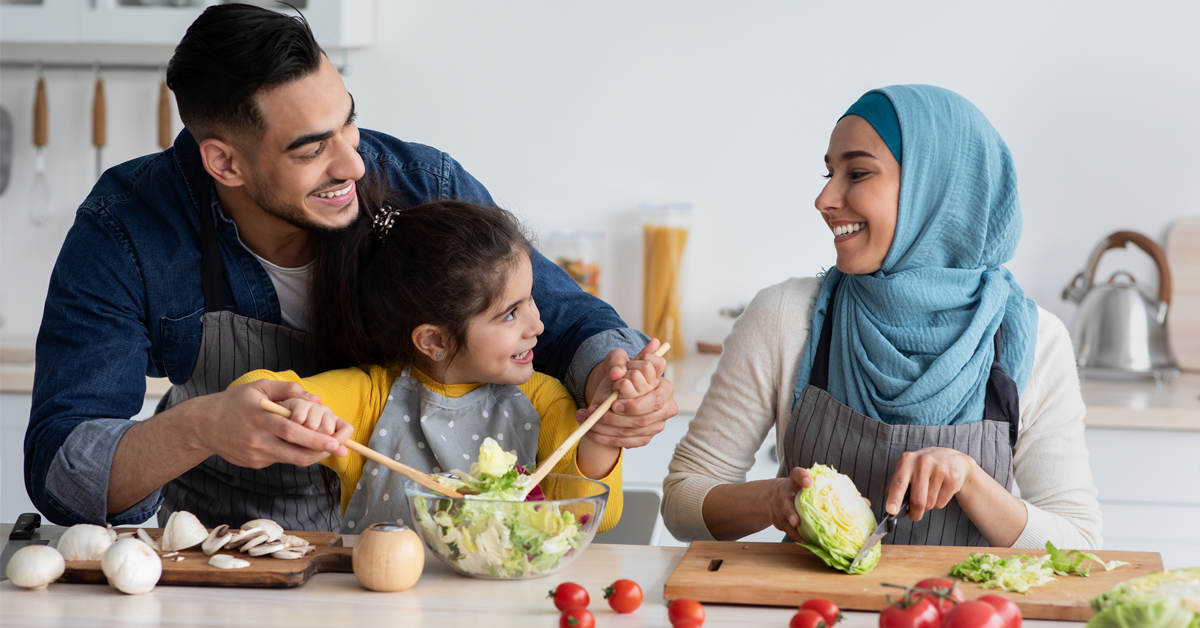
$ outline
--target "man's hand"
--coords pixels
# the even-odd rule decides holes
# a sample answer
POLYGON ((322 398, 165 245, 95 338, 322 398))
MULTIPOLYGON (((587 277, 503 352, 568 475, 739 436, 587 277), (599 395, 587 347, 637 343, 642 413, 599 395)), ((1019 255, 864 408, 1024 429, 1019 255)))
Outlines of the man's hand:
POLYGON ((243 467, 262 468, 278 462, 307 467, 333 454, 343 457, 348 454, 343 444, 353 432, 352 426, 328 412, 317 411, 310 415, 313 406, 328 409, 320 404, 320 399, 306 391, 298 383, 259 380, 220 393, 196 398, 191 401, 211 404, 207 410, 213 419, 207 434, 200 435, 202 445, 231 463, 243 467), (287 419, 258 407, 262 397, 279 402, 295 412, 301 410, 300 418, 287 419), (307 424, 314 421, 315 429, 307 424))
POLYGON ((587 382, 589 407, 577 411, 576 420, 582 423, 615 389, 619 396, 610 409, 588 433, 586 438, 600 444, 628 448, 640 447, 649 443, 652 437, 665 429, 665 421, 678 413, 678 407, 673 397, 673 383, 661 377, 667 364, 664 358, 653 354, 662 343, 653 338, 634 359, 629 359, 624 350, 616 349, 610 352, 602 362, 593 369, 587 382))

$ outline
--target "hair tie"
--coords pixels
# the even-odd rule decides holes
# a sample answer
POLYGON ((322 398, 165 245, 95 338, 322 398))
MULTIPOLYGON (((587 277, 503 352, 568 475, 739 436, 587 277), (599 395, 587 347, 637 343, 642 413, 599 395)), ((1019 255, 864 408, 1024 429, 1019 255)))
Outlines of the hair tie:
POLYGON ((377 236, 381 241, 386 237, 394 223, 394 217, 401 211, 385 205, 373 219, 373 226, 377 236))

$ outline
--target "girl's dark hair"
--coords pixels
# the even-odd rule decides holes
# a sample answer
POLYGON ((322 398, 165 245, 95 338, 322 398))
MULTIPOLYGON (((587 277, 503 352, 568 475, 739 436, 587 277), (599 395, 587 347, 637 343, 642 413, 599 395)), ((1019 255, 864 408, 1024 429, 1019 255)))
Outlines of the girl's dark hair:
POLYGON ((260 89, 285 84, 309 75, 319 69, 323 53, 303 16, 291 17, 265 8, 242 4, 221 4, 207 8, 188 28, 167 65, 166 80, 169 88, 174 92, 180 117, 184 124, 199 141, 227 133, 252 133, 256 138, 267 126, 254 96, 260 89))
POLYGON ((529 255, 530 249, 518 219, 503 209, 456 200, 440 200, 399 210, 386 234, 380 238, 373 222, 383 207, 405 208, 404 193, 382 187, 379 176, 367 175, 358 184, 359 215, 354 223, 340 234, 322 238, 315 258, 310 299, 318 368, 323 370, 364 365, 401 366, 414 364, 419 352, 412 340, 412 332, 423 323, 442 327, 450 334, 450 359, 465 346, 469 320, 491 307, 504 291, 506 277, 521 255, 529 255))

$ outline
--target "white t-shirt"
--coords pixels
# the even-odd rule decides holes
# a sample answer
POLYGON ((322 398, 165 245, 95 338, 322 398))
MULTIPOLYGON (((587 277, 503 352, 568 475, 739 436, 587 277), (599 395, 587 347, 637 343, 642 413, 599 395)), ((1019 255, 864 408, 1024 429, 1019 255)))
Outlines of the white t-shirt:
POLYGON ((285 268, 272 263, 254 254, 266 270, 271 279, 280 303, 282 322, 284 326, 306 332, 310 331, 311 318, 307 298, 307 294, 313 262, 297 268, 285 268))

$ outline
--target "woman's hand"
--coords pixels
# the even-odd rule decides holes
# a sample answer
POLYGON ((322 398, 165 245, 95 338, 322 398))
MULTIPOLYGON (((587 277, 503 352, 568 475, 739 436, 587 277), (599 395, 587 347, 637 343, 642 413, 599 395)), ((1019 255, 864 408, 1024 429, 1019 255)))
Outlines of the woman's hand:
POLYGON ((943 508, 958 493, 969 490, 970 480, 974 477, 976 470, 982 471, 975 460, 968 455, 954 449, 939 447, 930 447, 902 454, 890 479, 885 498, 885 511, 890 514, 897 514, 907 489, 909 493, 909 518, 913 521, 920 521, 926 511, 943 508))
POLYGON ((665 421, 677 414, 678 407, 673 397, 674 390, 672 382, 662 377, 666 364, 665 359, 652 353, 662 344, 654 338, 631 360, 622 349, 614 349, 590 374, 587 385, 591 402, 588 407, 579 409, 576 414, 576 420, 582 423, 615 389, 620 397, 584 438, 611 447, 634 448, 644 446, 665 428, 665 421))
POLYGON ((813 480, 807 469, 797 467, 792 469, 788 477, 772 480, 774 484, 767 503, 770 519, 774 527, 784 532, 794 541, 799 541, 803 538, 798 531, 801 521, 795 506, 795 498, 799 491, 813 486, 813 480))

